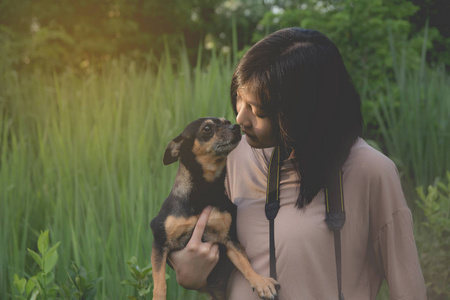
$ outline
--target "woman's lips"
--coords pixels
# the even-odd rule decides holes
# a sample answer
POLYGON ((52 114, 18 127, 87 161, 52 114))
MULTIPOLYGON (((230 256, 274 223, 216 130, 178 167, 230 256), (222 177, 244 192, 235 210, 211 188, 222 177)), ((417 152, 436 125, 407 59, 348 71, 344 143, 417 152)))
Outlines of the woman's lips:
POLYGON ((252 135, 245 131, 243 131, 244 134, 253 141, 255 141, 258 139, 256 137, 252 135))

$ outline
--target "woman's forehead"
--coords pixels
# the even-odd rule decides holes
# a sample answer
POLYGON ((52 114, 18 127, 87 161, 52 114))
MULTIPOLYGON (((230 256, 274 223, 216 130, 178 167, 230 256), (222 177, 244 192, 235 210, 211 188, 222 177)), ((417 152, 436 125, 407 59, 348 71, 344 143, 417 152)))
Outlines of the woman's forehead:
POLYGON ((237 90, 239 94, 253 95, 254 97, 259 98, 259 90, 258 85, 252 82, 248 83, 247 83, 240 85, 239 86, 237 90))
POLYGON ((243 86, 238 87, 237 92, 239 96, 252 99, 259 102, 259 96, 257 90, 254 89, 254 88, 247 85, 243 85, 243 86))

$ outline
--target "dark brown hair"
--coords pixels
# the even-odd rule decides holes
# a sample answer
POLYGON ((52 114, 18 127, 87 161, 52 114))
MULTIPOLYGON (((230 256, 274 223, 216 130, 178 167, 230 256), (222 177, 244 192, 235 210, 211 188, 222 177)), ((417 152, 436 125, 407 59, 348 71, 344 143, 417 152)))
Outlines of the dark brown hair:
POLYGON ((265 114, 271 119, 275 132, 279 132, 279 141, 285 153, 294 152, 294 161, 300 180, 300 190, 296 207, 303 207, 310 203, 319 190, 324 187, 332 170, 342 167, 354 142, 361 135, 363 121, 361 111, 360 98, 353 85, 338 49, 326 36, 316 31, 298 28, 288 28, 274 32, 257 43, 242 57, 234 73, 231 84, 231 101, 236 114, 236 98, 238 88, 245 86, 259 97, 265 114))

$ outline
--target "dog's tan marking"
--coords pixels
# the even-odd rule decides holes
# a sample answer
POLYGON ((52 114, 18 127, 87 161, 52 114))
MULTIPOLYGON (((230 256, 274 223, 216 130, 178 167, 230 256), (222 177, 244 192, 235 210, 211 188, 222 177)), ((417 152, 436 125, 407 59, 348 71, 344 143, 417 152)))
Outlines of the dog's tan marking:
POLYGON ((186 168, 183 164, 182 165, 180 162, 178 171, 176 176, 174 185, 173 192, 176 197, 183 198, 183 196, 185 196, 189 194, 189 193, 192 189, 192 181, 191 174, 186 168))
POLYGON ((217 138, 217 136, 214 136, 214 137, 205 142, 202 143, 200 142, 196 139, 193 146, 192 151, 196 156, 199 156, 204 155, 210 153, 208 154, 214 155, 213 150, 214 143, 216 142, 217 138))
POLYGON ((213 208, 207 222, 207 226, 216 232, 224 235, 227 236, 231 225, 232 219, 230 213, 226 212, 221 212, 215 208, 213 208))
POLYGON ((213 147, 215 142, 215 138, 212 138, 207 142, 203 144, 196 140, 195 139, 194 145, 192 151, 195 155, 197 162, 202 166, 203 172, 203 177, 207 182, 211 182, 215 180, 221 173, 226 164, 226 159, 223 157, 217 157, 213 151, 213 147))
POLYGON ((160 252, 153 246, 151 257, 151 261, 153 270, 152 269, 152 274, 154 282, 153 299, 156 300, 165 300, 166 298, 167 288, 165 274, 165 267, 167 256, 167 251, 160 252))
POLYGON ((198 219, 198 216, 192 216, 188 218, 180 217, 168 216, 165 222, 165 228, 167 236, 168 242, 169 243, 174 240, 178 239, 184 233, 192 231, 194 228, 198 219))
MULTIPOLYGON (((168 241, 169 245, 173 241, 177 239, 185 233, 193 231, 196 224, 199 216, 192 216, 188 218, 171 216, 167 217, 165 223, 165 227, 168 241)), ((220 240, 223 240, 223 237, 227 237, 231 224, 232 220, 231 215, 227 212, 221 212, 214 207, 211 212, 206 226, 205 233, 211 230, 222 235, 220 240)))

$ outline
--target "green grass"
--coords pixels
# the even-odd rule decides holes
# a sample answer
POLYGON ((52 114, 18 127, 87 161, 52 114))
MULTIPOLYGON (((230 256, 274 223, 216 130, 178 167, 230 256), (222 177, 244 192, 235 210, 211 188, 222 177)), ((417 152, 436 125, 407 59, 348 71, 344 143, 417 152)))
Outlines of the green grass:
POLYGON ((445 178, 447 172, 450 168, 450 77, 443 66, 429 68, 426 63, 426 46, 428 42, 428 24, 424 33, 420 66, 408 66, 406 62, 406 49, 399 56, 395 51, 393 37, 389 35, 393 58, 395 81, 391 82, 386 81, 386 93, 378 93, 374 99, 376 103, 374 113, 380 127, 383 142, 387 153, 396 163, 403 173, 404 180, 412 191, 418 185, 428 186, 433 183, 436 177, 445 178))
MULTIPOLYGON (((22 77, 19 73, 4 71, 1 75, 4 89, 0 99, 0 220, 1 224, 0 239, 0 299, 11 298, 14 272, 22 276, 34 272, 33 265, 26 249, 35 247, 40 230, 49 229, 52 241, 61 241, 56 276, 64 281, 66 277, 64 269, 69 266, 71 260, 93 272, 95 277, 101 277, 98 295, 100 299, 122 299, 133 292, 119 283, 129 276, 126 261, 135 255, 143 265, 149 262, 152 237, 149 223, 170 191, 177 165, 165 167, 161 164, 165 147, 191 120, 207 115, 232 117, 228 94, 232 68, 229 61, 214 59, 205 71, 199 66, 193 70, 182 55, 177 69, 167 59, 141 67, 125 61, 115 61, 101 73, 82 78, 68 72, 61 75, 36 74, 22 77)), ((174 274, 169 282, 169 299, 197 299, 197 293, 185 291, 177 286, 174 274)))
POLYGON ((391 157, 404 172, 405 178, 410 181, 410 186, 427 185, 432 184, 436 176, 445 177, 446 171, 450 169, 450 80, 444 69, 437 68, 423 72, 410 72, 403 70, 400 79, 394 85, 386 83, 388 93, 384 95, 379 95, 375 112, 388 153, 391 157))

